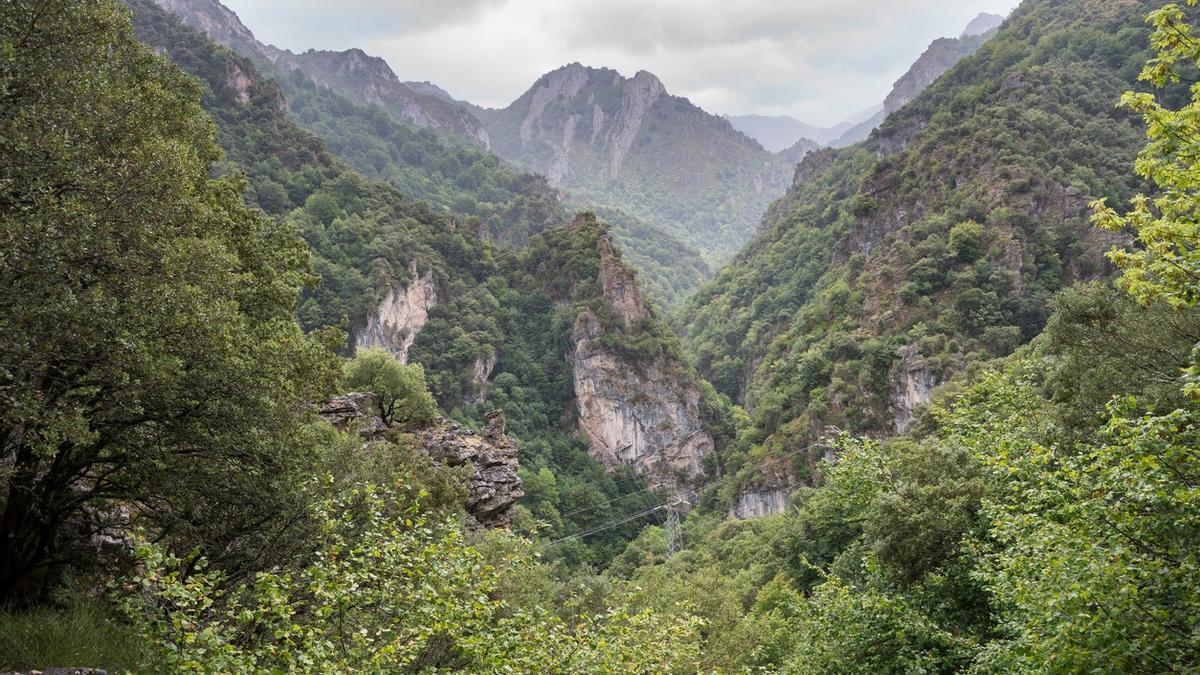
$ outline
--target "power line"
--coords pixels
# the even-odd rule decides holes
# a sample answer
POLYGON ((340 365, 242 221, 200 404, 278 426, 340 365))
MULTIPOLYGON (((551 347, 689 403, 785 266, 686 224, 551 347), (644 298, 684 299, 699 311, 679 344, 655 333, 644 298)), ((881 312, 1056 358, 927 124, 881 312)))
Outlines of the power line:
MULTIPOLYGON (((584 538, 651 514, 666 508, 670 508, 682 504, 683 500, 677 498, 650 508, 584 532, 574 534, 548 543, 545 547, 550 547, 571 540, 584 538)), ((702 486, 697 490, 704 490, 750 474, 759 471, 810 450, 811 448, 801 448, 768 461, 716 480, 702 486)), ((593 506, 571 512, 571 515, 588 511, 624 498, 664 486, 657 485, 636 492, 623 495, 593 506)))
POLYGON ((619 520, 610 523, 581 533, 577 533, 548 543, 545 547, 551 547, 570 540, 578 539, 607 530, 651 514, 677 504, 680 503, 678 499, 672 502, 660 504, 656 506, 625 517, 619 520))
POLYGON ((646 488, 632 492, 627 492, 623 495, 619 495, 608 500, 586 507, 576 509, 569 513, 562 514, 562 518, 569 518, 573 515, 584 513, 606 506, 614 502, 618 502, 626 497, 630 497, 654 490, 664 489, 666 485, 660 483, 657 485, 651 485, 646 488))

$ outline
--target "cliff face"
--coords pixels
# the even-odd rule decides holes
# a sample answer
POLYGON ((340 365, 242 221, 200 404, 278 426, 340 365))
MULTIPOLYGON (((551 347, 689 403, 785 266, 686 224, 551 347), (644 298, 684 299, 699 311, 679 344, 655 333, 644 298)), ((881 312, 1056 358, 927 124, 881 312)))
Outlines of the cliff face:
MULTIPOLYGON (((627 356, 605 343, 606 328, 590 308, 580 313, 573 328, 574 353, 570 354, 580 431, 591 442, 591 454, 609 470, 628 464, 658 483, 680 487, 704 474, 703 460, 714 451, 714 440, 705 429, 700 413, 701 393, 692 375, 679 363, 662 354, 648 361, 627 356)), ((639 291, 634 273, 619 260, 607 236, 601 235, 596 241, 603 298, 619 317, 625 334, 636 335, 653 314, 639 291)))
MULTIPOLYGON (((488 424, 482 433, 467 430, 451 420, 440 417, 434 425, 416 432, 418 449, 440 464, 454 467, 468 465, 472 468, 465 508, 470 517, 469 526, 476 528, 509 528, 512 521, 512 508, 524 494, 518 472, 518 445, 505 434, 506 421, 502 412, 496 411, 487 415, 488 424)), ((332 399, 320 408, 320 415, 340 430, 358 434, 366 443, 386 441, 391 431, 380 417, 377 396, 366 393, 350 393, 332 399)))
POLYGON ((930 402, 933 389, 942 383, 943 377, 935 372, 926 358, 920 352, 916 345, 906 345, 897 351, 897 361, 893 364, 890 376, 890 397, 895 433, 900 434, 907 433, 911 425, 915 408, 930 402))
POLYGON ((369 318, 366 326, 356 337, 356 347, 382 347, 392 352, 400 362, 407 363, 408 353, 420 331, 428 320, 428 311, 438 303, 437 291, 431 274, 420 275, 415 262, 410 267, 410 280, 407 287, 393 287, 384 297, 374 315, 369 318))
POLYGON ((575 324, 573 336, 575 348, 571 358, 580 429, 591 443, 591 454, 608 469, 629 465, 660 483, 678 486, 703 474, 703 460, 714 451, 714 441, 704 429, 700 414, 700 392, 679 365, 662 358, 648 364, 637 364, 606 348, 601 340, 602 330, 594 314, 586 312, 575 324))

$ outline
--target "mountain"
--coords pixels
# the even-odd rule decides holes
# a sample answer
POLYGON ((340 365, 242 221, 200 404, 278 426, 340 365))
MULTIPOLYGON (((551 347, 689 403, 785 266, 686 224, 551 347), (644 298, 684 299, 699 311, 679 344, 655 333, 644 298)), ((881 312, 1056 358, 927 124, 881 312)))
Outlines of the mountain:
POLYGON ((824 144, 837 135, 832 128, 828 129, 812 126, 788 116, 765 116, 753 115, 723 116, 735 129, 757 140, 766 150, 777 153, 786 150, 804 139, 808 139, 818 144, 824 144))
MULTIPOLYGON (((561 195, 540 176, 513 171, 496 157, 428 128, 428 117, 418 112, 398 119, 379 95, 367 95, 369 80, 355 74, 365 70, 377 72, 379 81, 390 81, 390 71, 383 61, 353 49, 340 53, 310 51, 298 56, 261 45, 232 12, 214 0, 170 0, 168 5, 181 20, 246 57, 279 86, 285 96, 287 112, 298 125, 326 140, 329 150, 368 177, 385 181, 409 196, 426 200, 441 209, 479 220, 490 236, 501 242, 521 244, 550 225, 568 220, 561 195), (344 73, 338 69, 341 62, 360 64, 344 73), (418 120, 427 124, 424 128, 413 127, 418 120), (354 82, 368 81, 361 90, 354 82)), ((673 306, 711 274, 699 251, 680 238, 614 207, 602 209, 619 244, 631 251, 629 259, 641 273, 648 295, 663 306, 673 306)), ((430 82, 407 82, 405 88, 439 100, 437 110, 451 103, 455 117, 470 108, 430 82)), ((273 212, 271 193, 278 194, 278 181, 259 186, 252 178, 252 187, 266 209, 273 212)), ((571 208, 584 211, 594 206, 577 202, 571 208)))
POLYGON ((439 90, 433 91, 419 83, 414 87, 401 81, 383 59, 368 55, 358 48, 338 52, 311 50, 298 54, 259 42, 234 12, 215 0, 157 0, 163 7, 179 16, 188 24, 204 32, 217 42, 252 59, 259 66, 269 63, 288 76, 297 70, 319 85, 327 87, 354 102, 381 106, 396 120, 437 131, 480 148, 488 148, 487 133, 471 113, 439 90))
POLYGON ((881 106, 873 106, 868 109, 852 114, 838 124, 828 127, 821 127, 805 123, 788 116, 734 115, 723 115, 736 129, 755 139, 771 152, 782 152, 805 140, 811 141, 819 146, 828 145, 853 128, 878 115, 881 106))
POLYGON ((870 117, 845 130, 828 144, 833 147, 846 147, 862 141, 890 115, 901 108, 961 60, 977 51, 981 45, 993 36, 1005 19, 996 15, 983 13, 971 21, 959 38, 940 38, 934 41, 901 78, 895 82, 891 91, 885 99, 882 109, 870 117))
MULTIPOLYGON (((518 247, 493 237, 483 222, 409 199, 387 183, 367 178, 330 153, 323 140, 295 125, 279 84, 264 77, 249 60, 213 43, 149 0, 129 0, 136 36, 204 82, 206 111, 212 116, 227 159, 223 169, 244 171, 251 185, 281 184, 286 204, 268 211, 307 242, 318 283, 303 290, 297 318, 306 332, 339 325, 348 331, 349 348, 380 347, 402 362, 419 364, 441 411, 482 428, 490 410, 506 411, 509 435, 522 442, 518 455, 523 476, 547 475, 562 488, 555 496, 531 494, 525 506, 555 524, 539 536, 567 537, 601 521, 639 511, 664 488, 686 494, 708 478, 714 454, 732 438, 726 405, 683 359, 676 336, 657 317, 608 225, 590 213, 526 234, 518 247), (579 511, 580 501, 606 506, 579 511), (640 498, 608 506, 632 493, 640 498)), ((641 524, 636 522, 563 552, 598 565, 612 558, 641 524)), ((652 235, 643 235, 648 257, 663 243, 652 235)))
POLYGON ((1111 4, 1077 0, 1070 2, 1029 1, 1023 4, 997 34, 894 113, 863 144, 811 153, 801 162, 789 193, 771 207, 755 240, 690 301, 682 319, 687 349, 712 384, 751 411, 754 429, 734 453, 752 451, 758 457, 790 457, 787 467, 734 501, 748 511, 777 510, 779 495, 812 476, 828 427, 886 437, 909 429, 936 387, 985 360, 1005 355, 1040 334, 1052 294, 1072 283, 1109 273, 1105 255, 1116 235, 1091 228, 1089 202, 1102 196, 1121 204, 1141 186, 1128 172, 1143 139, 1132 118, 1114 106, 1123 91, 1136 86, 1140 66, 1148 57, 1142 17, 1156 5, 1151 1, 1111 4))
POLYGON ((963 32, 962 37, 972 37, 984 35, 997 29, 1004 23, 1004 17, 998 15, 987 13, 981 13, 967 25, 963 32))
POLYGON ((759 215, 785 188, 795 166, 763 149, 757 142, 734 129, 728 121, 703 111, 686 99, 669 94, 660 79, 643 70, 630 79, 612 70, 573 63, 542 76, 526 93, 504 109, 478 111, 490 137, 493 151, 522 168, 545 175, 554 184, 591 205, 620 208, 643 220, 664 227, 717 261, 728 259, 752 234, 759 215))

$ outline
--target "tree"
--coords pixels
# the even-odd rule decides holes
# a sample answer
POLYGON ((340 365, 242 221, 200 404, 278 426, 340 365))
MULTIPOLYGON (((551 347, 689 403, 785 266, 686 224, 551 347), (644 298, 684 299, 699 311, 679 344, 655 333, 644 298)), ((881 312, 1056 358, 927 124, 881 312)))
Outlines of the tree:
POLYGON ((999 449, 987 460, 1005 488, 998 498, 984 503, 994 543, 979 574, 1001 608, 1000 621, 1004 637, 985 649, 981 659, 985 672, 1195 672, 1200 666, 1197 621, 1200 610, 1200 424, 1195 412, 1180 410, 1165 416, 1133 416, 1128 409, 1116 408, 1099 443, 1070 454, 1041 446, 999 449))
POLYGON ((336 361, 324 345, 300 332, 293 315, 299 287, 307 280, 308 252, 298 234, 243 205, 244 181, 237 176, 209 177, 219 153, 211 123, 200 113, 198 84, 133 39, 123 8, 113 0, 15 0, 0 8, 0 285, 0 484, 0 603, 29 600, 44 587, 48 572, 66 558, 65 530, 91 532, 108 502, 128 503, 156 531, 173 531, 184 544, 200 545, 221 562, 247 553, 243 542, 267 541, 291 494, 289 482, 315 449, 296 442, 310 413, 306 402, 324 396, 337 378, 336 361))
MULTIPOLYGON (((1128 91, 1121 99, 1121 106, 1142 114, 1146 123, 1149 142, 1140 154, 1135 168, 1138 175, 1153 181, 1161 191, 1154 199, 1141 195, 1133 198, 1133 210, 1121 216, 1102 199, 1093 204, 1096 225, 1115 231, 1133 229, 1142 248, 1138 250, 1113 250, 1109 255, 1122 271, 1121 285, 1143 303, 1162 298, 1176 307, 1200 303, 1200 183, 1196 178, 1200 169, 1200 90, 1193 87, 1191 101, 1177 110, 1164 107, 1153 93, 1128 91)), ((1184 11, 1175 3, 1149 14, 1148 21, 1156 28, 1150 40, 1156 54, 1143 69, 1140 79, 1159 87, 1180 83, 1182 69, 1200 66, 1200 41, 1193 36, 1184 11)), ((1195 6, 1198 0, 1186 0, 1186 5, 1195 6)))
POLYGON ((395 486, 358 485, 346 491, 328 490, 335 482, 330 475, 321 485, 311 485, 314 532, 308 551, 291 566, 258 573, 252 583, 228 584, 219 573, 203 570, 189 577, 182 562, 153 546, 141 546, 142 572, 125 595, 125 609, 149 644, 156 646, 156 665, 180 672, 519 672, 688 673, 697 670, 700 621, 693 616, 630 610, 628 598, 617 598, 604 614, 581 614, 569 623, 542 606, 510 606, 496 596, 504 577, 526 578, 535 560, 526 542, 508 540, 517 549, 493 567, 465 542, 459 524, 435 519, 420 502, 404 502, 408 478, 400 477, 395 486))
POLYGON ((360 349, 358 353, 346 366, 347 385, 351 390, 368 391, 379 396, 383 422, 414 426, 424 425, 433 421, 437 414, 436 404, 427 387, 423 368, 418 364, 407 365, 401 363, 387 350, 379 348, 360 349))

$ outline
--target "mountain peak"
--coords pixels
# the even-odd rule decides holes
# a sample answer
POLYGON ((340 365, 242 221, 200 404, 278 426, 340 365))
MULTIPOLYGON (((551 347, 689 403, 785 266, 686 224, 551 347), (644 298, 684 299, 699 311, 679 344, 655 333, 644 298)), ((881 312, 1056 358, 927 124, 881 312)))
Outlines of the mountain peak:
POLYGON ((981 13, 967 25, 961 37, 973 37, 983 35, 994 29, 999 27, 1004 21, 1004 17, 989 13, 981 13))

